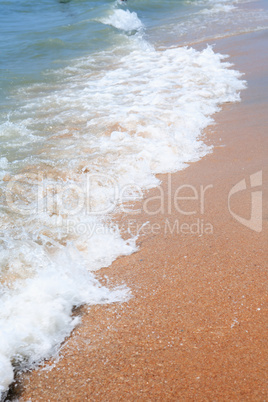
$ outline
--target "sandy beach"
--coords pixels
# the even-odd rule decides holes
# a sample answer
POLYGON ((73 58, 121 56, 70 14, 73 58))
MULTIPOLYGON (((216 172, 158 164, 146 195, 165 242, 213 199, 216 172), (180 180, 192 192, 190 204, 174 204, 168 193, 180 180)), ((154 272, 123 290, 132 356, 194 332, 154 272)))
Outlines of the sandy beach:
MULTIPOLYGON (((139 251, 130 256, 118 258, 112 266, 97 273, 97 277, 110 287, 125 284, 131 289, 133 297, 126 303, 103 306, 83 307, 76 312, 82 316, 81 323, 62 347, 59 360, 48 362, 44 367, 24 375, 12 389, 12 397, 24 401, 164 401, 264 401, 268 399, 267 376, 268 349, 267 336, 267 225, 268 208, 267 187, 268 78, 267 71, 268 51, 266 30, 215 41, 214 50, 229 55, 236 69, 244 73, 249 87, 241 93, 242 103, 225 105, 223 110, 215 116, 215 123, 204 134, 206 143, 214 146, 213 152, 178 173, 161 176, 162 186, 148 192, 143 200, 135 205, 136 214, 123 216, 120 224, 134 233, 140 229, 139 251), (264 204, 261 211, 260 199, 264 204), (244 180, 240 186, 233 187, 244 180), (245 182, 247 189, 242 190, 245 182)), ((197 44, 198 49, 205 45, 197 44)))

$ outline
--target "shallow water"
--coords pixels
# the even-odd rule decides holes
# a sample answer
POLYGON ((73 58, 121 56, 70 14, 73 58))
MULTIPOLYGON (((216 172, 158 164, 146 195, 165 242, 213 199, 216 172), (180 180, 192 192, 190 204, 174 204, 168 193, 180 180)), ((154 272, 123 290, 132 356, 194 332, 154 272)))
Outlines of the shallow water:
POLYGON ((46 357, 53 355, 60 344, 80 319, 72 317, 72 307, 84 304, 108 303, 127 300, 130 296, 130 290, 123 287, 111 290, 100 285, 92 272, 109 265, 120 255, 127 255, 137 250, 135 234, 123 239, 119 229, 111 220, 113 213, 120 213, 125 202, 142 196, 143 191, 159 184, 154 174, 180 170, 212 150, 200 140, 201 131, 211 123, 213 114, 218 111, 223 103, 239 101, 239 92, 246 87, 240 73, 234 70, 222 55, 216 54, 210 46, 199 52, 191 48, 173 46, 197 40, 251 30, 265 29, 266 14, 239 1, 158 1, 130 0, 126 3, 110 1, 78 1, 60 2, 48 0, 37 3, 22 0, 17 2, 1 1, 1 86, 2 90, 0 132, 1 141, 0 172, 0 226, 1 230, 0 247, 0 391, 4 393, 14 376, 14 370, 32 367, 46 357))

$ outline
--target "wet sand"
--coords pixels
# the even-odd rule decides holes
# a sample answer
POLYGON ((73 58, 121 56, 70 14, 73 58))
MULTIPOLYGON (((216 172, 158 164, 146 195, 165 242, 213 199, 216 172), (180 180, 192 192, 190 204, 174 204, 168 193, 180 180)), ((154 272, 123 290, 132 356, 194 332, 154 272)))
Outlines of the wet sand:
POLYGON ((131 256, 119 258, 111 267, 102 270, 96 275, 111 286, 124 283, 131 288, 133 296, 127 303, 104 306, 83 307, 78 312, 83 315, 81 324, 63 346, 57 363, 49 362, 46 367, 24 375, 21 385, 17 384, 14 394, 22 401, 126 401, 189 401, 193 400, 224 401, 263 401, 268 399, 267 376, 268 348, 267 333, 267 231, 268 201, 267 192, 268 76, 267 71, 268 35, 266 31, 217 41, 214 50, 230 54, 235 67, 246 74, 248 89, 242 92, 242 103, 225 105, 223 110, 215 116, 216 123, 206 131, 206 143, 214 145, 214 151, 198 162, 192 163, 186 170, 170 175, 163 175, 161 188, 148 192, 144 200, 134 207, 144 211, 134 216, 124 215, 121 224, 135 232, 145 222, 151 222, 140 230, 139 251, 131 256), (256 173, 252 178, 254 197, 251 228, 245 226, 230 213, 228 206, 228 194, 234 185, 245 179, 248 190, 237 192, 230 197, 230 211, 249 220, 251 211, 250 176, 256 173), (260 223, 260 191, 262 191, 263 209, 262 229, 260 223))

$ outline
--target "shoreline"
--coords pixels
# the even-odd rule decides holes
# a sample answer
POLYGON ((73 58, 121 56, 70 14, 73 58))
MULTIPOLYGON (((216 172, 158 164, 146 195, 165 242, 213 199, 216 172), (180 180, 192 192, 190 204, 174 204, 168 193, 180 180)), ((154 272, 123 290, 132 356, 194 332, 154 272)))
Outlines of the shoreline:
MULTIPOLYGON (((265 47, 267 32, 258 32, 229 38, 213 40, 215 51, 228 54, 236 69, 244 73, 249 87, 241 93, 242 102, 225 106, 215 117, 216 124, 206 129, 206 143, 215 145, 213 152, 184 170, 170 175, 161 175, 163 194, 169 194, 174 202, 178 187, 188 185, 180 195, 193 198, 184 201, 180 199, 179 210, 173 206, 169 209, 166 198, 162 207, 158 189, 150 190, 143 200, 152 211, 162 211, 157 214, 133 216, 140 226, 150 219, 150 230, 138 238, 139 251, 129 256, 118 258, 112 265, 97 272, 96 276, 104 283, 108 274, 110 287, 124 283, 130 288, 134 297, 125 303, 81 308, 82 322, 62 346, 60 361, 54 365, 54 360, 47 364, 51 371, 39 369, 22 376, 22 388, 17 394, 21 401, 32 400, 138 400, 264 400, 268 395, 265 372, 267 368, 267 348, 265 348, 266 318, 264 303, 267 292, 265 249, 267 245, 267 189, 264 185, 267 168, 267 137, 267 93, 264 88, 267 83, 267 51, 265 47), (262 170, 263 186, 263 224, 261 233, 250 229, 234 219, 228 209, 228 195, 233 186, 244 179, 249 186, 249 176, 262 170), (203 220, 203 224, 210 223, 210 233, 182 233, 181 225, 190 228, 203 220), (152 231, 152 225, 161 225, 158 233, 152 231)), ((250 218, 250 191, 241 196, 234 194, 230 206, 235 215, 250 218)), ((126 214, 121 221, 127 222, 129 218, 126 214)))

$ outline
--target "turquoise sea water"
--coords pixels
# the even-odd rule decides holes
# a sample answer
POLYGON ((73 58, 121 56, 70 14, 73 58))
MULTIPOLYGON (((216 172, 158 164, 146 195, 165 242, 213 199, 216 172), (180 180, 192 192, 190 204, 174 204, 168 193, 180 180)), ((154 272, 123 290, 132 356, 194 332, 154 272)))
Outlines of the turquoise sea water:
POLYGON ((225 102, 237 102, 245 86, 240 73, 222 56, 206 45, 206 40, 268 28, 268 13, 262 9, 262 2, 250 2, 242 0, 97 0, 41 0, 37 2, 30 0, 0 0, 0 301, 0 399, 5 396, 16 371, 33 367, 42 360, 56 353, 60 344, 70 333, 79 320, 71 315, 73 307, 86 303, 90 305, 124 301, 130 297, 131 290, 124 287, 109 289, 100 285, 92 272, 109 265, 119 256, 136 252, 138 233, 133 233, 126 238, 111 220, 113 213, 121 213, 124 202, 140 198, 144 191, 160 184, 155 174, 178 171, 212 151, 200 139, 202 130, 213 122, 213 116, 225 102), (203 40, 203 50, 197 51, 189 45, 203 40))
MULTIPOLYGON (((111 47, 118 39, 120 32, 112 27, 101 24, 98 20, 114 6, 136 12, 146 27, 149 39, 161 41, 160 34, 164 43, 167 36, 171 41, 180 43, 180 37, 186 34, 193 39, 199 38, 203 30, 202 23, 213 25, 213 35, 217 30, 221 31, 221 27, 217 18, 195 20, 195 15, 204 9, 210 10, 219 4, 228 7, 240 2, 234 1, 187 0, 128 0, 128 2, 110 0, 43 0, 36 2, 29 0, 0 0, 0 105, 3 109, 8 101, 8 96, 14 87, 27 84, 46 80, 46 71, 50 69, 56 69, 67 65, 69 60, 111 47), (174 23, 178 26, 179 22, 182 29, 174 34, 174 23)), ((245 22, 242 17, 239 21, 232 20, 228 30, 242 29, 245 22)), ((256 20, 250 27, 250 21, 246 21, 250 28, 256 29, 256 20)), ((203 15, 208 17, 209 13, 203 15)))
MULTIPOLYGON (((102 0, 97 1, 83 0, 72 0, 68 1, 50 0, 34 2, 29 0, 5 1, 0 1, 0 33, 1 37, 0 52, 0 77, 1 99, 2 104, 9 92, 15 85, 27 84, 44 79, 43 73, 48 69, 61 67, 67 64, 68 60, 95 52, 104 50, 112 46, 117 39, 118 31, 102 24, 96 20, 104 15, 114 5, 114 1, 102 0)), ((127 7, 132 11, 139 12, 139 17, 148 27, 157 25, 160 21, 168 20, 172 11, 177 13, 185 7, 180 0, 172 1, 142 1, 134 0, 128 2, 127 7)), ((126 9, 126 4, 118 4, 118 8, 126 9)))

